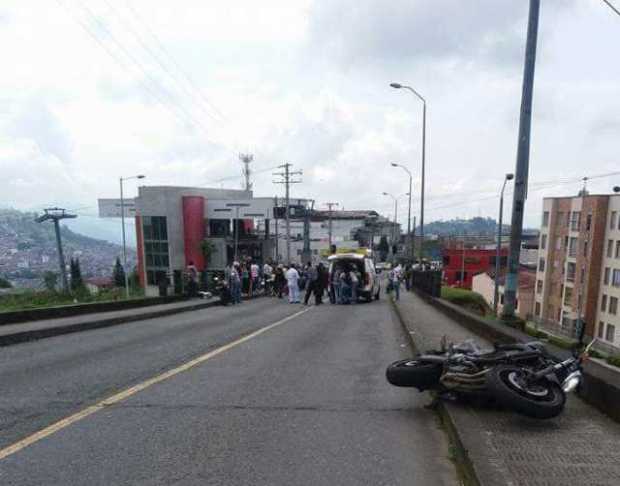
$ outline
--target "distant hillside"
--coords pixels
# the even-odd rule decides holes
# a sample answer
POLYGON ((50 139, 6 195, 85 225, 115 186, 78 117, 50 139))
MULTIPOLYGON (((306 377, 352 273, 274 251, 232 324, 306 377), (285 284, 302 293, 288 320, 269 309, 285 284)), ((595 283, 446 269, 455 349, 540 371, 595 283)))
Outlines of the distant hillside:
MULTIPOLYGON (((58 262, 54 226, 52 222, 36 223, 34 220, 37 214, 10 209, 0 209, 0 275, 21 286, 35 286, 35 283, 27 280, 39 281, 46 270, 58 272, 58 262)), ((110 276, 115 259, 122 254, 121 246, 101 240, 88 237, 75 232, 61 225, 61 234, 66 262, 72 257, 80 258, 82 272, 85 277, 110 276)), ((135 264, 135 252, 128 248, 131 267, 135 264)))
MULTIPOLYGON (((455 219, 444 221, 435 221, 425 224, 424 231, 426 235, 435 234, 441 236, 476 235, 495 235, 497 232, 497 224, 495 219, 489 218, 475 217, 470 219, 455 219)), ((506 233, 511 229, 509 225, 503 224, 503 232, 506 233)), ((526 233, 534 232, 537 230, 531 229, 523 229, 526 233)))

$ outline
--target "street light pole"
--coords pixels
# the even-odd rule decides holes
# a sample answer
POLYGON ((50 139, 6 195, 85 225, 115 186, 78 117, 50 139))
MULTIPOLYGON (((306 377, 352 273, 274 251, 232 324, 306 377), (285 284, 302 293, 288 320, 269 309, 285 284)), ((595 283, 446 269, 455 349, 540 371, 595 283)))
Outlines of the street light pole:
POLYGON ((146 176, 142 175, 135 175, 137 176, 125 177, 127 178, 119 177, 120 191, 120 207, 122 227, 122 236, 123 258, 124 281, 125 286, 125 290, 126 298, 129 298, 129 282, 127 264, 126 238, 125 229, 124 206, 123 183, 124 181, 132 179, 142 179, 146 176))
POLYGON ((400 164, 394 163, 390 163, 394 167, 399 167, 406 171, 409 176, 409 190, 408 194, 409 198, 408 203, 408 209, 407 230, 407 234, 410 240, 410 250, 412 258, 413 256, 413 241, 411 235, 411 220, 412 198, 412 174, 409 169, 404 166, 400 164))
POLYGON ((530 139, 534 77, 540 4, 540 0, 530 0, 523 80, 519 127, 517 155, 512 209, 510 247, 505 288, 505 302, 502 313, 504 319, 510 320, 514 318, 516 299, 520 247, 521 243, 525 202, 527 194, 529 167, 530 139))
POLYGON ((420 213, 420 231, 421 243, 419 253, 419 258, 421 263, 423 252, 424 228, 424 212, 425 190, 425 164, 426 142, 426 100, 413 88, 409 86, 398 84, 400 83, 391 83, 390 86, 396 89, 406 89, 412 92, 423 103, 422 124, 422 157, 421 180, 420 190, 421 194, 420 213))
POLYGON ((499 220, 497 235, 496 258, 494 286, 494 294, 493 307, 495 316, 497 316, 499 293, 499 284, 500 262, 502 232, 503 220, 503 212, 504 192, 507 181, 514 179, 514 174, 509 173, 505 175, 500 195, 499 220))

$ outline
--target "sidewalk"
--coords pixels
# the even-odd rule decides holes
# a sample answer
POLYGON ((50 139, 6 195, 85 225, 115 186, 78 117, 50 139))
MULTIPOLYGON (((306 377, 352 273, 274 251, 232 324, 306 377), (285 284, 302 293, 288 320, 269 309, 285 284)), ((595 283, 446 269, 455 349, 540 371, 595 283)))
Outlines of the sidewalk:
MULTIPOLYGON (((570 395, 564 413, 555 419, 542 421, 527 418, 508 411, 472 406, 456 402, 444 402, 446 413, 471 461, 480 485, 492 485, 563 486, 568 484, 591 485, 620 485, 620 425, 587 404, 575 395, 570 395)), ((396 304, 419 351, 438 347, 442 336, 446 334, 450 343, 473 337, 484 346, 490 344, 444 315, 413 293, 401 292, 401 300, 396 304)))
POLYGON ((124 310, 81 315, 77 316, 34 321, 0 326, 0 346, 4 346, 65 334, 116 325, 134 321, 159 317, 206 308, 219 304, 218 297, 207 300, 196 299, 175 303, 155 305, 147 307, 141 307, 124 310))

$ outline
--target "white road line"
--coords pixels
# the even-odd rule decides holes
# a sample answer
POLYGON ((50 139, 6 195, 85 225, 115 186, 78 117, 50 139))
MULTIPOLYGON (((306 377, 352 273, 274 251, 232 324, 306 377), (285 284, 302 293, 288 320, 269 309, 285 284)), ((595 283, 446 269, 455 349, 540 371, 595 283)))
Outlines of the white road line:
POLYGON ((262 328, 234 341, 189 361, 175 368, 151 378, 105 399, 57 422, 7 447, 0 450, 0 460, 5 458, 75 423, 108 406, 118 403, 143 390, 153 385, 164 381, 179 374, 260 335, 297 317, 311 309, 307 308, 262 328))

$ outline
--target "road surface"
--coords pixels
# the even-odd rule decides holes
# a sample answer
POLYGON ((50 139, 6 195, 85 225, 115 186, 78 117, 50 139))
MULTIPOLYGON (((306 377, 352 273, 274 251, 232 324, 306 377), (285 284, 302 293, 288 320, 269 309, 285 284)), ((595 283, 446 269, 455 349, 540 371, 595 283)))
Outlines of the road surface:
POLYGON ((400 326, 385 301, 349 306, 302 307, 271 299, 258 299, 236 307, 214 308, 0 348, 0 485, 115 485, 126 484, 153 485, 359 485, 436 485, 457 483, 444 434, 431 411, 424 408, 429 397, 387 385, 383 375, 386 364, 409 353, 400 326))

